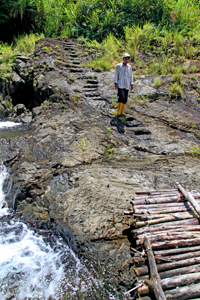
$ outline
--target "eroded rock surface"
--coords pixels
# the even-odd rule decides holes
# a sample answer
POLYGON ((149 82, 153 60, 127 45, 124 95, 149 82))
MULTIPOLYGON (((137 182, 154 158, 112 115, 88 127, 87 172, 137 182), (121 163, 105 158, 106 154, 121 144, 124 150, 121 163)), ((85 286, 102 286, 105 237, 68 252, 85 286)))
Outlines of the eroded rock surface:
POLYGON ((198 92, 199 78, 185 78, 184 98, 172 99, 168 92, 170 77, 161 78, 162 85, 155 88, 156 76, 136 77, 133 93, 130 94, 126 112, 132 123, 131 127, 125 127, 125 134, 119 134, 117 127, 109 125, 114 116, 116 100, 116 92, 113 85, 114 70, 97 74, 83 65, 88 58, 88 52, 75 42, 47 39, 38 42, 31 64, 33 68, 33 109, 14 118, 19 121, 31 114, 30 130, 19 137, 1 139, 2 153, 7 153, 6 160, 11 172, 7 187, 12 178, 12 186, 7 197, 9 205, 22 212, 29 222, 38 226, 58 230, 69 242, 75 250, 91 259, 105 269, 105 276, 111 271, 113 278, 113 284, 117 285, 120 293, 132 287, 134 274, 133 270, 134 260, 130 253, 130 245, 134 242, 129 234, 134 222, 133 217, 124 215, 124 211, 132 210, 130 202, 137 190, 168 189, 174 188, 176 180, 189 190, 195 189, 200 191, 199 135, 200 131, 198 92))

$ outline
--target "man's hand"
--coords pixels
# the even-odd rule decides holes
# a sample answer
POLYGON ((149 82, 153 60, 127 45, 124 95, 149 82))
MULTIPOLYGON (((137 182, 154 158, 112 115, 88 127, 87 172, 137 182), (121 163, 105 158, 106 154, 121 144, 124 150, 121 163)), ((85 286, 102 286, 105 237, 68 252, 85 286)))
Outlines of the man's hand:
POLYGON ((115 89, 118 90, 118 83, 115 83, 115 89))
POLYGON ((131 84, 130 89, 132 92, 133 88, 133 84, 131 84))

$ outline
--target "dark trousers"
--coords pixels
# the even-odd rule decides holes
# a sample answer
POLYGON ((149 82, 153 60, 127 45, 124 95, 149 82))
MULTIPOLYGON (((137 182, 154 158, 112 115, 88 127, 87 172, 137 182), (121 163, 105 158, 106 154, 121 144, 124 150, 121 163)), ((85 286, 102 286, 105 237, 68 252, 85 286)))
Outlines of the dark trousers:
POLYGON ((118 95, 117 93, 118 97, 118 102, 121 103, 126 104, 128 100, 128 92, 130 92, 126 89, 122 89, 118 88, 118 95))

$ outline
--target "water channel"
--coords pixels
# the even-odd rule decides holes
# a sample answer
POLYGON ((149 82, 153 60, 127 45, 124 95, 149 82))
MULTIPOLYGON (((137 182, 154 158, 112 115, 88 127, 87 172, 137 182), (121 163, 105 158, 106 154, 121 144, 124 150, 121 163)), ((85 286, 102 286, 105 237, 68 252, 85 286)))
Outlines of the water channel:
MULTIPOLYGON (((117 293, 113 290, 105 291, 101 280, 87 269, 83 263, 61 237, 51 231, 39 230, 33 229, 14 212, 7 207, 3 190, 3 184, 8 172, 2 162, 0 162, 0 254, 0 299, 5 300, 46 299, 56 300, 65 299, 118 299, 117 293)), ((4 122, 0 121, 0 138, 8 136, 10 137, 15 136, 20 133, 20 124, 9 122, 4 122)))

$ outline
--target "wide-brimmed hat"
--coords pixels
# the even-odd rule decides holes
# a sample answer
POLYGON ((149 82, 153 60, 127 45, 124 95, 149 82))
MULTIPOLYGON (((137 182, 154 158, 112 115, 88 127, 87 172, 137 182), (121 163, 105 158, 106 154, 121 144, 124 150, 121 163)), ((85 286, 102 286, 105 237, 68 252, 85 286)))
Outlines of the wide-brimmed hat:
POLYGON ((123 58, 128 57, 130 58, 130 54, 126 53, 123 55, 123 58))

